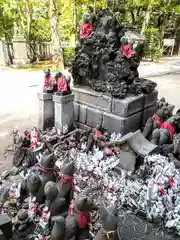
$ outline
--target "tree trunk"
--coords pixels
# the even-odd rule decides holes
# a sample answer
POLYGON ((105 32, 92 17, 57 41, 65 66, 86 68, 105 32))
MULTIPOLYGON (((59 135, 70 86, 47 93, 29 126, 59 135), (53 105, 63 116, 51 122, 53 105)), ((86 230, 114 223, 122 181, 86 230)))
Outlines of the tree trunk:
POLYGON ((141 31, 141 35, 144 35, 144 33, 146 29, 146 28, 149 24, 150 17, 152 10, 152 8, 151 1, 148 6, 146 11, 144 20, 142 26, 141 31))
POLYGON ((96 14, 96 0, 94 0, 93 9, 93 13, 96 14))
POLYGON ((60 33, 59 28, 59 21, 56 8, 56 0, 49 0, 50 16, 51 31, 52 49, 53 63, 54 67, 56 70, 60 70, 64 69, 63 53, 61 45, 60 33))
POLYGON ((33 62, 35 58, 33 51, 32 53, 31 51, 31 45, 30 47, 31 43, 30 43, 31 41, 30 36, 31 32, 32 16, 33 10, 29 3, 29 0, 24 0, 25 6, 26 6, 27 22, 27 32, 26 39, 28 51, 28 56, 33 62))
POLYGON ((74 0, 72 4, 73 8, 72 7, 72 12, 73 26, 74 30, 72 43, 73 47, 76 47, 77 35, 78 28, 77 25, 78 27, 77 16, 76 1, 77 0, 74 0))

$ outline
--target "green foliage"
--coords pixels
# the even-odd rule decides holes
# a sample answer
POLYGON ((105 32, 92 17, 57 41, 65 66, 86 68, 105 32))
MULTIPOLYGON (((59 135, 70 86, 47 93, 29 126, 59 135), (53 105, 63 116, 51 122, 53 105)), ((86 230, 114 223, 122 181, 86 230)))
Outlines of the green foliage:
POLYGON ((74 48, 70 47, 66 48, 64 48, 63 51, 64 65, 66 66, 70 66, 74 58, 75 50, 74 48))
MULTIPOLYGON (((167 4, 164 0, 106 0, 54 0, 56 11, 58 17, 60 34, 61 41, 71 41, 73 35, 77 33, 83 14, 90 7, 95 8, 105 7, 107 3, 111 10, 114 12, 117 19, 120 23, 127 23, 140 26, 138 27, 142 30, 142 26, 145 26, 145 35, 147 40, 145 46, 145 57, 151 58, 155 60, 159 58, 161 54, 161 42, 167 29, 173 29, 174 36, 180 29, 180 7, 179 0, 168 0, 167 4), (147 13, 149 10, 150 16, 149 18, 147 13)), ((49 14, 49 0, 0 0, 0 38, 5 37, 7 41, 11 41, 13 34, 13 23, 15 22, 22 31, 28 42, 47 42, 51 40, 51 32, 49 14)), ((71 61, 74 51, 71 47, 64 50, 65 65, 69 65, 71 61)))
POLYGON ((148 28, 147 30, 146 28, 145 35, 147 40, 146 40, 144 48, 144 57, 145 57, 154 61, 154 60, 156 61, 160 58, 161 54, 160 42, 159 41, 160 37, 160 33, 159 29, 153 28, 148 28))

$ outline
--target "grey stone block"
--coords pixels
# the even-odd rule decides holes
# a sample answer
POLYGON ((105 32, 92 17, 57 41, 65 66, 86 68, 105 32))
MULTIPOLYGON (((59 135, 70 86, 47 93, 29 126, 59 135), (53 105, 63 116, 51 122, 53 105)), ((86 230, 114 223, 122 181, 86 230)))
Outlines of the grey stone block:
POLYGON ((79 114, 79 122, 85 124, 87 123, 87 106, 80 104, 79 107, 80 105, 79 114))
POLYGON ((96 127, 97 124, 101 124, 102 122, 102 111, 100 111, 100 110, 89 107, 87 107, 87 125, 91 127, 96 127))
POLYGON ((104 112, 103 115, 103 127, 108 130, 107 131, 111 133, 114 132, 119 133, 119 132, 124 135, 125 134, 129 132, 138 130, 140 127, 141 123, 142 113, 140 112, 128 117, 122 117, 109 113, 104 112))
POLYGON ((157 236, 149 236, 148 235, 147 240, 174 240, 176 239, 171 237, 165 236, 155 235, 157 236))
POLYGON ((71 95, 63 96, 53 95, 53 99, 55 106, 55 126, 60 134, 61 133, 65 132, 64 131, 63 129, 67 124, 68 130, 71 130, 74 122, 75 120, 74 103, 73 105, 74 96, 73 94, 69 94, 71 95))
POLYGON ((52 99, 52 94, 50 93, 38 93, 39 105, 39 118, 38 125, 41 130, 46 130, 44 129, 50 128, 54 126, 54 103, 52 99))
POLYGON ((74 88, 72 89, 75 96, 75 101, 82 104, 99 109, 107 112, 111 112, 112 99, 111 96, 105 95, 105 94, 93 91, 90 87, 82 87, 80 88, 74 88))
POLYGON ((121 146, 120 156, 119 165, 120 167, 128 171, 133 171, 135 169, 136 161, 136 155, 129 147, 127 143, 126 143, 122 145, 121 146))
POLYGON ((145 138, 139 129, 138 131, 137 131, 127 139, 127 143, 128 143, 132 150, 140 156, 144 157, 151 154, 152 153, 159 153, 159 149, 158 146, 153 144, 146 139, 145 138))
POLYGON ((4 235, 2 231, 0 229, 0 240, 6 240, 4 235))
POLYGON ((74 107, 75 115, 75 121, 79 121, 79 116, 80 108, 79 103, 78 105, 75 101, 74 103, 74 107))
POLYGON ((9 239, 12 237, 12 221, 8 216, 7 214, 0 214, 0 230, 2 231, 5 238, 6 239, 8 240, 9 239))
POLYGON ((149 117, 153 117, 151 116, 157 111, 157 107, 158 106, 154 105, 148 108, 144 109, 143 114, 142 127, 145 126, 146 122, 149 117))
POLYGON ((155 90, 154 91, 147 95, 145 95, 144 109, 145 108, 147 108, 151 106, 156 104, 158 96, 158 92, 159 91, 155 90))
POLYGON ((133 115, 135 113, 142 111, 142 110, 144 107, 144 97, 141 93, 141 95, 135 96, 130 96, 124 99, 121 99, 113 98, 112 103, 112 113, 123 117, 127 117, 133 115))

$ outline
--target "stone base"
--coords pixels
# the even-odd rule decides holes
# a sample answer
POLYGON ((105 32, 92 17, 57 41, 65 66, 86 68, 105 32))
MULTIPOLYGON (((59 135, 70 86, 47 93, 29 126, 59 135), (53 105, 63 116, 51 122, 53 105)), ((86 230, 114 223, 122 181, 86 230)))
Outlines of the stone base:
POLYGON ((2 232, 5 238, 5 239, 9 240, 7 239, 11 239, 12 235, 12 221, 8 216, 7 214, 0 214, 0 229, 2 232))
POLYGON ((44 130, 45 130, 54 126, 54 103, 52 99, 53 96, 52 93, 45 93, 41 92, 43 93, 38 93, 39 105, 39 124, 38 122, 39 129, 44 130))
POLYGON ((63 96, 53 95, 53 99, 55 106, 55 126, 59 134, 63 133, 64 134, 66 130, 65 131, 66 126, 68 131, 69 131, 72 129, 75 118, 73 101, 74 99, 74 94, 68 94, 70 95, 63 96))
POLYGON ((12 67, 16 67, 25 66, 29 64, 30 64, 30 60, 27 58, 24 58, 20 59, 13 59, 13 63, 12 67))
POLYGON ((80 123, 85 124, 91 127, 95 127, 98 123, 102 123, 103 127, 109 131, 107 132, 121 132, 123 135, 131 131, 135 131, 141 128, 146 122, 148 117, 152 116, 156 109, 156 104, 158 92, 156 90, 149 95, 145 95, 131 96, 125 99, 118 99, 112 98, 108 95, 97 93, 86 86, 82 88, 72 88, 75 96, 74 106, 75 112, 75 120, 80 123))
POLYGON ((156 104, 152 106, 144 109, 143 114, 143 118, 142 127, 144 127, 148 118, 152 116, 157 110, 157 105, 156 104))

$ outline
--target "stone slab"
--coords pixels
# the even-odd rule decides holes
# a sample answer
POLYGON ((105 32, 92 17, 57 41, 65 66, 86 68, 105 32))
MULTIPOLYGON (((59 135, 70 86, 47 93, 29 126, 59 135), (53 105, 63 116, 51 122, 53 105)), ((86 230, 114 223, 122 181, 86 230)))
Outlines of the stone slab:
POLYGON ((144 108, 147 108, 156 104, 158 96, 158 92, 159 91, 155 90, 154 91, 147 95, 143 95, 145 96, 144 108))
POLYGON ((69 94, 71 95, 63 96, 53 95, 53 99, 55 106, 55 126, 57 129, 58 133, 64 133, 64 127, 67 126, 69 131, 72 129, 74 121, 75 121, 74 102, 73 104, 74 95, 73 94, 69 94))
POLYGON ((79 112, 79 122, 85 124, 87 123, 87 106, 80 104, 79 107, 80 105, 79 112))
POLYGON ((87 120, 86 124, 89 126, 93 127, 93 128, 97 126, 97 124, 102 124, 102 111, 100 111, 100 110, 89 107, 87 107, 87 120))
POLYGON ((105 94, 93 91, 90 87, 82 87, 80 88, 72 88, 73 92, 75 96, 75 101, 82 104, 102 110, 107 112, 111 112, 112 102, 112 97, 105 94))
POLYGON ((2 231, 0 229, 0 240, 6 240, 4 235, 2 231))
POLYGON ((149 236, 148 235, 147 240, 174 240, 176 239, 171 237, 165 236, 155 235, 157 236, 149 236))
POLYGON ((124 99, 120 99, 114 98, 112 100, 112 113, 123 117, 127 117, 132 115, 143 110, 144 106, 144 96, 142 93, 141 95, 135 96, 130 96, 124 99))
POLYGON ((128 117, 122 117, 109 113, 103 112, 103 127, 110 133, 114 132, 123 134, 123 135, 127 133, 133 131, 131 132, 138 130, 140 127, 141 123, 142 113, 140 112, 128 117))
POLYGON ((140 156, 144 157, 152 153, 159 153, 159 149, 158 146, 153 144, 146 139, 145 138, 139 129, 138 131, 137 131, 127 139, 127 142, 134 152, 138 154, 140 156))
POLYGON ((80 109, 80 105, 75 102, 74 103, 75 118, 75 121, 79 121, 79 115, 80 109))
POLYGON ((38 93, 39 105, 39 115, 38 126, 41 130, 45 130, 54 126, 54 103, 52 99, 52 94, 48 93, 38 93))
POLYGON ((38 92, 37 95, 38 95, 38 99, 41 100, 52 100, 53 98, 53 97, 52 93, 48 93, 38 92))
POLYGON ((7 214, 0 214, 0 230, 2 231, 5 238, 6 239, 8 240, 9 239, 12 237, 12 221, 8 216, 7 214))
POLYGON ((129 171, 133 171, 135 169, 136 161, 136 155, 133 151, 129 149, 128 144, 125 144, 121 145, 120 158, 119 163, 118 165, 123 169, 129 171))
POLYGON ((57 95, 53 95, 53 101, 57 103, 63 104, 71 102, 74 100, 74 94, 71 94, 63 96, 57 95))
POLYGON ((156 104, 148 108, 144 109, 143 114, 142 127, 144 127, 146 123, 146 122, 150 116, 151 118, 152 116, 157 110, 157 105, 156 104))
POLYGON ((17 59, 13 59, 13 63, 12 67, 23 66, 30 64, 30 60, 27 58, 15 58, 17 59))

